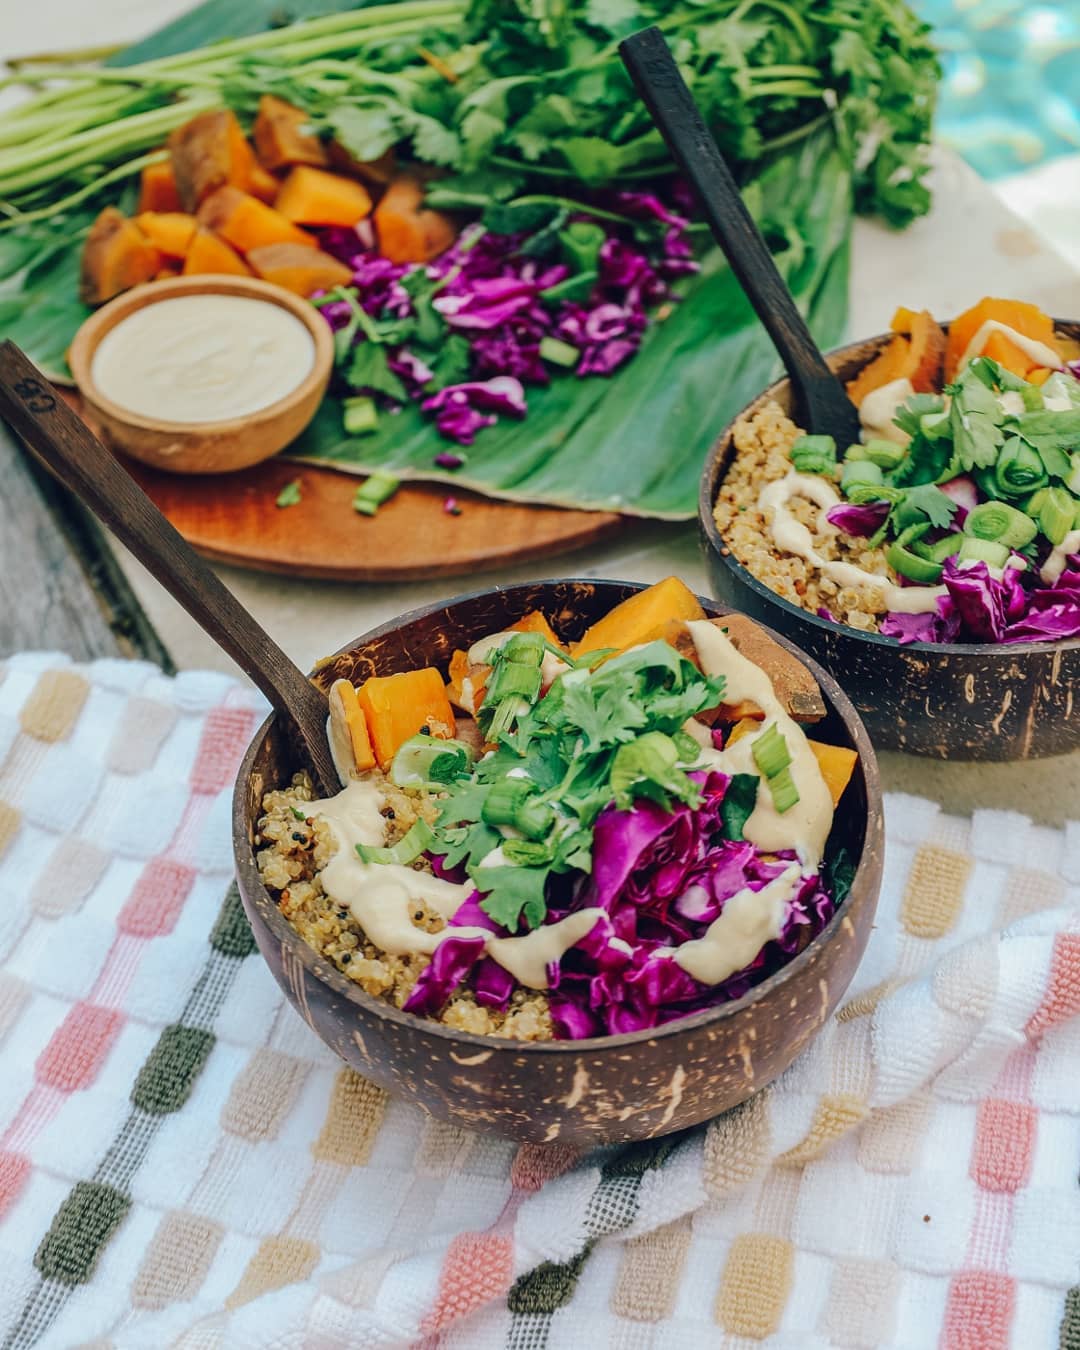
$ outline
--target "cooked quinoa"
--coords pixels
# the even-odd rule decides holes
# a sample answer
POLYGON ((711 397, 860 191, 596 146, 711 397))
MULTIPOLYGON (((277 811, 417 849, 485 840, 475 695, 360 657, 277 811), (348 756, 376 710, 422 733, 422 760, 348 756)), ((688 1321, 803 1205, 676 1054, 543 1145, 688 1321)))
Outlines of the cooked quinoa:
MULTIPOLYGON (((726 548, 751 574, 783 598, 813 613, 824 606, 839 622, 864 631, 876 631, 887 610, 883 593, 869 587, 841 587, 799 556, 777 552, 767 528, 769 522, 757 506, 759 492, 768 483, 785 477, 791 468, 790 448, 802 432, 783 412, 777 402, 769 402, 751 419, 741 419, 734 428, 735 454, 714 507, 714 518, 726 548)), ((819 506, 802 498, 792 498, 787 509, 815 534, 815 549, 830 560, 852 563, 871 573, 895 582, 896 575, 887 565, 883 549, 868 547, 866 540, 849 536, 827 523, 819 506)))
MULTIPOLYGON (((429 960, 427 955, 391 956, 371 943, 349 910, 333 901, 322 889, 320 874, 333 855, 335 845, 328 824, 308 810, 314 795, 308 774, 299 773, 287 789, 265 793, 255 841, 257 862, 262 880, 291 926, 309 945, 367 993, 402 1007, 429 960)), ((516 989, 505 1012, 479 1005, 470 989, 456 993, 435 1020, 462 1031, 526 1040, 553 1040, 553 1029, 545 994, 521 988, 516 989)), ((382 813, 388 822, 387 843, 401 839, 420 814, 433 823, 438 805, 430 796, 404 792, 382 775, 375 774, 384 802, 382 813)), ((446 924, 440 915, 418 902, 410 919, 416 927, 438 933, 446 924)), ((423 858, 412 865, 418 869, 431 870, 423 858)))

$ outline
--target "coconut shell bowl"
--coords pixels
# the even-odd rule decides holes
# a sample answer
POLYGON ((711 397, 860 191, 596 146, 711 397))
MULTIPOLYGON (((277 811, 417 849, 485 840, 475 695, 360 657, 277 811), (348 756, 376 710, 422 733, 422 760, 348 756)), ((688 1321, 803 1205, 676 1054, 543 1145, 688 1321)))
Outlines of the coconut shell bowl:
MULTIPOLYGON (((748 572, 727 549, 713 517, 713 506, 735 454, 734 423, 752 416, 772 400, 793 417, 794 401, 789 380, 783 377, 763 391, 727 427, 708 458, 700 485, 699 518, 701 541, 714 594, 723 602, 785 635, 841 681, 877 747, 950 760, 1015 761, 1064 754, 1080 746, 1080 718, 1074 710, 1074 691, 1080 681, 1080 639, 1000 645, 908 643, 827 621, 783 599, 748 572)), ((846 382, 881 351, 893 334, 883 334, 838 348, 826 356, 829 366, 846 382)), ((1080 322, 1056 321, 1062 336, 1080 338, 1080 322)))
MULTIPOLYGON (((789 963, 741 999, 650 1030, 583 1040, 529 1043, 464 1033, 400 1010, 361 991, 295 933, 261 883, 252 848, 263 792, 286 784, 300 765, 276 716, 263 723, 243 759, 234 795, 234 846, 240 892, 261 953, 291 1003, 324 1042, 359 1073, 438 1118, 522 1141, 561 1142, 581 1147, 651 1137, 689 1127, 741 1103, 776 1078, 804 1050, 836 1008, 854 974, 872 927, 882 874, 883 842, 881 795, 873 749, 852 704, 835 681, 788 640, 772 635, 817 678, 828 712, 813 728, 814 738, 854 748, 860 757, 829 836, 829 852, 845 847, 858 864, 851 890, 824 931, 789 963)), ((342 676, 355 682, 423 664, 445 668, 454 652, 540 608, 563 640, 577 640, 590 624, 641 586, 593 579, 537 582, 471 594, 417 610, 361 636, 320 665, 312 678, 325 689, 342 676)), ((723 605, 702 601, 711 616, 730 612, 723 605)))

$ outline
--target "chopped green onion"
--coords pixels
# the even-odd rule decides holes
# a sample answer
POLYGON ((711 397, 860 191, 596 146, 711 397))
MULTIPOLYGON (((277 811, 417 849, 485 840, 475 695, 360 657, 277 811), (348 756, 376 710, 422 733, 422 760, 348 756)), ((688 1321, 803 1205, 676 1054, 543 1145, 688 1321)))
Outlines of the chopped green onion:
POLYGON ((501 846, 503 855, 508 863, 520 866, 544 866, 554 859, 554 849, 552 841, 540 841, 509 838, 501 846))
POLYGON ((999 542, 1008 548, 1022 549, 1034 539, 1038 531, 1036 523, 1027 515, 1015 507, 1003 501, 990 501, 981 503, 969 511, 963 526, 964 533, 974 537, 999 542))
POLYGON ((757 766, 766 777, 770 779, 790 766, 792 758, 785 739, 774 721, 763 733, 754 738, 751 747, 751 752, 757 766))
POLYGON ((994 471, 994 477, 999 490, 1005 496, 1025 495, 1045 485, 1048 479, 1041 457, 1036 451, 1018 436, 1010 436, 999 451, 994 471))
POLYGON ((1053 486, 1046 489, 1046 495, 1039 514, 1039 526, 1052 545, 1056 546, 1062 543, 1072 527, 1076 504, 1070 493, 1063 487, 1053 486))
POLYGON ((849 495, 849 489, 857 485, 871 485, 882 486, 884 479, 882 468, 868 460, 845 460, 841 482, 841 488, 845 496, 849 495))
POLYGON ((502 646, 489 654, 494 671, 488 682, 479 715, 481 725, 490 740, 495 740, 509 730, 515 719, 525 714, 536 700, 542 685, 541 665, 546 645, 543 635, 533 633, 517 633, 502 646))
POLYGON ((896 572, 918 583, 932 585, 939 582, 944 568, 941 564, 920 556, 907 546, 920 540, 933 527, 928 523, 911 525, 890 545, 886 553, 886 561, 896 572))
POLYGON ((571 344, 556 338, 547 336, 542 338, 539 347, 539 355, 542 360, 569 369, 573 368, 580 359, 581 353, 579 349, 571 344))
POLYGON ((928 440, 933 441, 941 439, 949 434, 950 424, 950 413, 944 410, 925 414, 919 420, 919 428, 922 435, 928 440))
POLYGON ((959 562, 976 561, 985 562, 988 566, 1002 568, 1010 556, 1010 551, 1005 545, 989 540, 969 536, 965 536, 958 554, 959 562))
POLYGON ((793 443, 790 450, 790 458, 793 466, 797 472, 811 474, 823 474, 830 473, 836 468, 836 443, 832 435, 804 435, 797 438, 793 443))
POLYGON ((292 805, 291 810, 294 818, 302 822, 306 822, 307 816, 303 811, 292 805))
POLYGON ((874 438, 866 441, 865 448, 867 459, 882 469, 887 471, 898 467, 907 456, 907 449, 896 442, 882 438, 874 438))
POLYGON ((405 741, 395 754, 391 767, 390 778, 397 786, 436 789, 444 787, 456 778, 467 773, 474 756, 471 748, 456 740, 442 740, 429 735, 417 734, 405 741))
POLYGON ((844 459, 845 463, 852 462, 850 463, 865 461, 868 457, 865 447, 860 443, 854 443, 849 446, 845 452, 844 459))
POLYGON ((368 434, 376 430, 378 425, 378 413, 374 400, 367 396, 355 396, 344 399, 343 425, 345 432, 352 436, 368 434))
POLYGON ((550 806, 536 798, 537 787, 530 779, 518 777, 505 777, 495 781, 486 795, 480 816, 486 824, 494 827, 509 826, 528 839, 539 839, 546 835, 554 822, 555 814, 550 806))
POLYGON ((398 489, 400 482, 397 478, 385 473, 374 473, 356 490, 352 504, 355 511, 372 517, 382 504, 386 502, 398 489))
POLYGON ((944 537, 933 544, 926 544, 921 541, 916 541, 911 545, 912 551, 921 557, 933 562, 943 564, 947 558, 960 552, 965 537, 958 533, 952 533, 944 537))
POLYGON ((1044 406, 1043 390, 1035 385, 1025 382, 1023 386, 1019 391, 1024 404, 1025 410, 1029 412, 1042 410, 1044 406))
POLYGON ((680 761, 687 763, 697 762, 702 748, 692 735, 683 731, 677 731, 671 736, 678 752, 680 761))
POLYGON ((300 503, 302 499, 300 480, 295 478, 285 485, 280 491, 276 499, 276 507, 281 508, 290 507, 300 503))
POLYGON ((1026 514, 1033 519, 1037 521, 1041 512, 1043 503, 1046 500, 1047 488, 1044 487, 1035 492, 1026 502, 1023 507, 1026 514))
POLYGON ((391 847, 377 847, 360 844, 356 844, 356 851, 364 863, 394 863, 406 865, 410 864, 436 842, 434 833, 426 821, 419 817, 414 823, 407 833, 391 847))
POLYGON ((905 495, 904 490, 884 484, 862 483, 854 483, 845 489, 845 497, 854 504, 862 504, 873 501, 887 501, 893 504, 903 499, 905 495))
POLYGON ((782 814, 798 803, 800 797, 792 776, 790 767, 786 767, 777 774, 766 779, 777 812, 782 814))
POLYGON ((1073 452, 1070 457, 1070 471, 1068 477, 1064 479, 1065 485, 1074 496, 1080 497, 1080 452, 1073 452))

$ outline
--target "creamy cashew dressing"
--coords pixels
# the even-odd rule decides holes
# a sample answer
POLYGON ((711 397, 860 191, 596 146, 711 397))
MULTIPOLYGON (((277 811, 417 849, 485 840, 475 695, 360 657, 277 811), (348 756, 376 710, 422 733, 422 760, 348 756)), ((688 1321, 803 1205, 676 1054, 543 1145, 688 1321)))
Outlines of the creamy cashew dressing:
POLYGON ((160 420, 194 424, 227 420, 248 415, 271 405, 298 388, 315 365, 315 340, 299 318, 277 304, 249 297, 223 294, 199 294, 160 299, 125 317, 101 339, 93 358, 90 374, 99 391, 107 399, 135 414, 160 420))
POLYGON ((751 963, 766 943, 777 938, 782 931, 788 903, 798 890, 802 880, 800 865, 793 863, 758 892, 745 887, 727 900, 721 913, 711 924, 702 938, 690 940, 673 949, 671 959, 694 978, 705 984, 716 985, 751 963))
POLYGON ((838 585, 871 588, 883 594, 886 607, 889 611, 913 614, 934 612, 938 598, 946 593, 945 587, 924 586, 900 587, 884 577, 875 575, 851 563, 826 559, 815 549, 811 531, 787 509, 786 504, 792 497, 801 496, 813 501, 824 511, 840 503, 841 499, 832 486, 821 477, 801 474, 792 470, 782 479, 766 484, 758 496, 758 508, 764 513, 773 512, 766 526, 779 550, 804 558, 838 585))
POLYGON ((905 446, 909 443, 911 437, 893 422, 898 410, 916 391, 908 378, 899 378, 869 392, 863 399, 859 407, 859 420, 863 429, 862 439, 882 438, 891 440, 905 446))
MULTIPOLYGON (((486 953, 526 987, 542 990, 548 988, 547 969, 587 934, 604 911, 597 908, 584 909, 520 937, 499 938, 481 927, 458 926, 430 934, 414 926, 409 918, 411 906, 421 900, 448 921, 474 889, 471 885, 457 885, 401 864, 364 863, 356 852, 356 843, 379 847, 385 843, 386 822, 381 814, 382 794, 372 781, 355 779, 339 795, 310 803, 310 813, 327 821, 337 847, 320 876, 325 891, 334 901, 348 908, 371 942, 390 955, 433 954, 442 941, 450 937, 485 938, 486 953)), ((483 861, 486 866, 505 862, 498 848, 483 861)))
POLYGON ((1080 529, 1075 529, 1066 535, 1060 544, 1054 546, 1040 570, 1040 579, 1048 585, 1053 586, 1058 581, 1065 570, 1068 558, 1071 554, 1080 553, 1080 529))
POLYGON ((725 677, 724 703, 735 705, 747 700, 757 705, 765 715, 760 731, 747 734, 725 750, 703 749, 699 763, 730 774, 749 773, 761 776, 752 755, 752 744, 773 722, 784 737, 792 758, 791 773, 800 800, 783 814, 776 811, 771 792, 763 778, 760 784, 754 810, 743 827, 744 838, 766 852, 794 849, 807 872, 818 869, 833 819, 832 798, 802 728, 791 718, 776 695, 768 675, 737 650, 720 628, 705 619, 687 623, 705 673, 725 677))
POLYGON ((966 347, 959 363, 960 370, 984 350, 987 342, 994 333, 1001 334, 1022 351, 1038 366, 1056 369, 1061 369, 1061 359, 1058 353, 1052 348, 1019 332, 1014 328, 997 320, 989 319, 980 326, 966 347))

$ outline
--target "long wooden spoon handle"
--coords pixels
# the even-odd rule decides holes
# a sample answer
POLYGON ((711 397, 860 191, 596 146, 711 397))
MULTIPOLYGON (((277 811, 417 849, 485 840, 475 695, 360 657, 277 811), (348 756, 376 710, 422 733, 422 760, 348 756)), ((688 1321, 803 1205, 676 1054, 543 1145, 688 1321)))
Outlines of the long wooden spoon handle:
POLYGON ((737 185, 682 76, 660 29, 650 26, 619 43, 620 54, 636 88, 679 167, 696 192, 713 233, 725 253, 735 275, 782 358, 811 429, 840 423, 848 442, 858 439, 858 415, 818 348, 742 198, 737 185))
POLYGON ((273 705, 294 721, 323 792, 337 791, 338 779, 325 737, 326 697, 305 676, 192 549, 111 454, 70 409, 21 350, 10 340, 0 343, 0 413, 47 468, 101 520, 264 693, 273 705))

